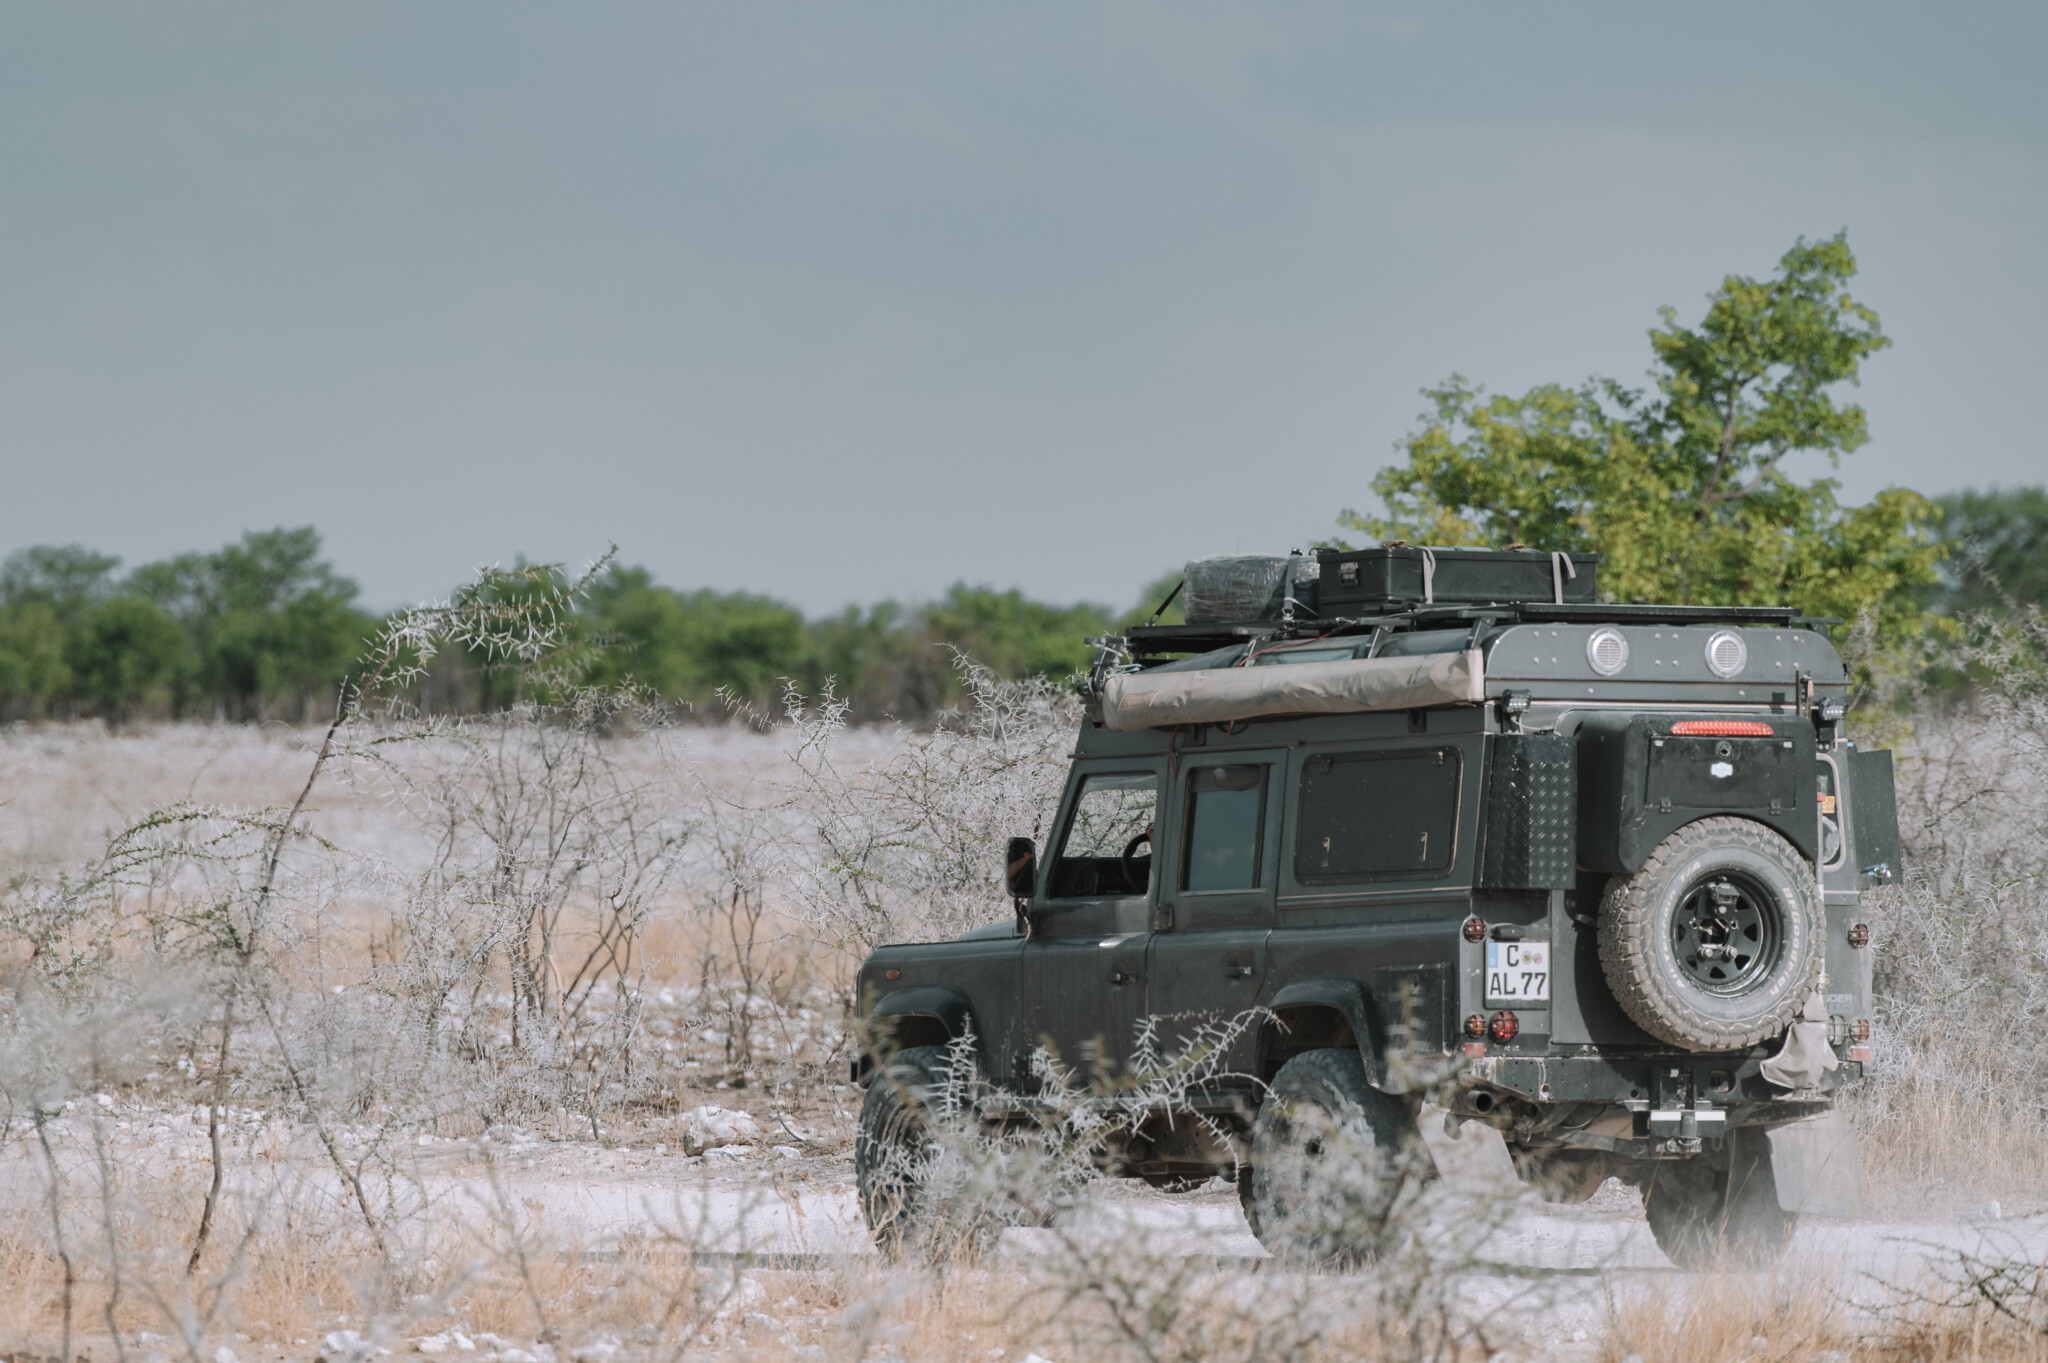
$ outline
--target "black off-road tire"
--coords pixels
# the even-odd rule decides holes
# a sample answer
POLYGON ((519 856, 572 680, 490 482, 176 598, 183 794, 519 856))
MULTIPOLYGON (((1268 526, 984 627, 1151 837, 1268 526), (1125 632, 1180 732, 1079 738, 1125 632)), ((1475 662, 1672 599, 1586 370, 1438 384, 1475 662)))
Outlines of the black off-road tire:
POLYGON ((890 1256, 899 1255, 920 1238, 934 1220, 927 1177, 938 1148, 931 1109, 941 1105, 954 1078, 947 1047, 913 1047, 898 1052, 870 1081, 861 1108, 854 1152, 856 1184, 863 1217, 878 1248, 890 1256))
POLYGON ((1824 962, 1825 917, 1810 864, 1780 835, 1759 823, 1735 817, 1712 817, 1687 825, 1663 840, 1636 874, 1609 882, 1599 917, 1599 950, 1606 979, 1621 1008, 1644 1030, 1673 1045, 1701 1052, 1740 1050, 1785 1032, 1817 986, 1824 962), (1749 964, 1738 969, 1739 955, 1723 959, 1680 953, 1698 947, 1698 908, 1718 893, 1737 895, 1731 914, 1750 923, 1757 940, 1734 936, 1726 944, 1733 949, 1755 948, 1749 964), (1723 970, 1725 982, 1705 977, 1723 970))
POLYGON ((1768 1269, 1785 1252, 1796 1225, 1798 1214, 1780 1208, 1766 1142, 1760 1131, 1740 1129, 1730 1137, 1730 1158, 1718 1169, 1703 1157, 1655 1164, 1642 1185, 1646 1218, 1659 1247, 1676 1266, 1688 1270, 1724 1268, 1753 1271, 1768 1269))
POLYGON ((1391 1218, 1411 1160, 1421 1151, 1412 1117, 1404 1106, 1371 1086, 1360 1052, 1349 1047, 1307 1051, 1288 1060, 1273 1078, 1254 1124, 1250 1175, 1239 1186, 1251 1230, 1274 1256, 1343 1269, 1373 1260, 1398 1234, 1391 1218))

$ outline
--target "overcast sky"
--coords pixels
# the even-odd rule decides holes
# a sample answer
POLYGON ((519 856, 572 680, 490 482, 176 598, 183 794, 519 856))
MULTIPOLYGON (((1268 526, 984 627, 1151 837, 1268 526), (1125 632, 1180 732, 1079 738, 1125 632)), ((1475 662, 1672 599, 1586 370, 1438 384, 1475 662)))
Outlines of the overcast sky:
POLYGON ((2048 9, 2038 5, 1860 5, 993 3, 730 4, 310 3, 0 4, 0 549, 78 540, 138 562, 276 524, 314 523, 375 607, 443 593, 480 561, 587 559, 611 542, 671 584, 766 591, 816 612, 887 596, 927 598, 960 578, 1057 598, 1129 602, 1144 582, 1193 555, 1277 551, 1329 534, 1423 406, 1417 390, 1456 371, 1497 390, 1600 373, 1640 381, 1659 304, 1692 321, 1724 273, 1767 274, 1793 239, 1848 228, 1866 300, 1897 343, 1864 369, 1873 442, 1843 465, 1846 492, 2048 481, 2039 404, 2048 295, 2048 9))

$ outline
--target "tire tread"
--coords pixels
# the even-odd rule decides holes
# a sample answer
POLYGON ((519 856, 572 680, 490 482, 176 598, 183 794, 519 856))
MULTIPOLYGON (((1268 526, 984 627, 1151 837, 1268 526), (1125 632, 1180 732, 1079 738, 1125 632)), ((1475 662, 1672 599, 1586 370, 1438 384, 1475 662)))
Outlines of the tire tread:
POLYGON ((1372 1086, 1361 1055, 1353 1048, 1329 1048, 1303 1052, 1289 1059, 1275 1075, 1255 1127, 1253 1163, 1239 1188, 1248 1223, 1263 1245, 1280 1257, 1304 1254, 1312 1261, 1333 1264, 1360 1263, 1372 1260, 1384 1246, 1370 1232, 1388 1233, 1384 1220, 1396 1190, 1392 1179, 1397 1165, 1417 1139, 1408 1112, 1398 1102, 1372 1086), (1358 1222, 1333 1237, 1327 1230, 1300 1244, 1292 1240, 1299 1231, 1279 1189, 1273 1187, 1262 1159, 1276 1152, 1277 1130, 1272 1126, 1274 1106, 1297 1103, 1314 1104, 1337 1117, 1357 1123, 1358 1134, 1367 1139, 1366 1157, 1381 1161, 1381 1176, 1387 1179, 1386 1204, 1362 1209, 1358 1222), (1276 1195, 1283 1198, 1279 1206, 1268 1203, 1276 1195))

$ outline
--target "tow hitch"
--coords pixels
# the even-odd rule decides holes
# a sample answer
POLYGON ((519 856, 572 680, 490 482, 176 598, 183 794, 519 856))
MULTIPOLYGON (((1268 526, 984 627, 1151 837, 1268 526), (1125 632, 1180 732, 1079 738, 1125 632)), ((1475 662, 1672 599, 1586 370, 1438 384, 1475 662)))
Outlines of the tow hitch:
POLYGON ((1635 1135, 1642 1137, 1693 1139, 1724 1137, 1727 1133, 1727 1112, 1702 1099, 1689 1106, 1654 1106, 1646 1099, 1627 1100, 1624 1104, 1634 1115, 1635 1135))

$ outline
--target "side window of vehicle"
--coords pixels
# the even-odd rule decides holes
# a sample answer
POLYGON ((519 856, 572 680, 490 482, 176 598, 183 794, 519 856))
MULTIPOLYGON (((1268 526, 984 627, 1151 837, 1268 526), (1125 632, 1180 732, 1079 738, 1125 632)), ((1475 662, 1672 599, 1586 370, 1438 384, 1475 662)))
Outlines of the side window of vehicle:
POLYGON ((1148 773, 1092 774, 1084 778, 1051 872, 1048 895, 1055 899, 1142 895, 1149 891, 1158 790, 1157 777, 1148 773))
POLYGON ((1268 767, 1264 765, 1203 766, 1189 773, 1180 883, 1185 892, 1253 890, 1261 885, 1268 767))
POLYGON ((1295 878, 1304 883, 1334 883, 1393 878, 1422 878, 1446 873, 1454 860, 1461 785, 1461 754, 1454 746, 1378 753, 1335 754, 1311 758, 1302 772, 1294 858, 1295 878))

